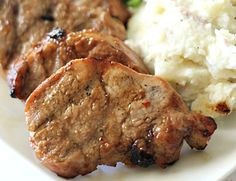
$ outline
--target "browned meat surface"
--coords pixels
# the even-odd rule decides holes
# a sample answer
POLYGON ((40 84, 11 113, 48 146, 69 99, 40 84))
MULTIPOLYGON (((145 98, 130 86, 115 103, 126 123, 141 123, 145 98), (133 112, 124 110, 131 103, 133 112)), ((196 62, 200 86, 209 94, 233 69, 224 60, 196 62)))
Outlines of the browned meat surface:
POLYGON ((148 73, 148 72, 141 59, 132 51, 120 40, 111 36, 103 34, 99 34, 91 31, 84 31, 75 33, 71 33, 66 35, 64 31, 58 29, 50 32, 47 38, 46 38, 35 47, 34 47, 26 54, 19 59, 9 72, 9 83, 11 91, 11 95, 14 97, 25 100, 36 87, 44 80, 61 67, 65 65, 69 61, 73 59, 80 58, 91 57, 95 58, 99 61, 105 59, 108 61, 116 61, 128 66, 131 68, 143 73, 148 73))
POLYGON ((125 36, 125 28, 123 24, 127 21, 129 13, 122 3, 122 0, 0 0, 0 67, 7 69, 11 61, 12 61, 21 54, 26 52, 32 44, 36 43, 44 37, 46 33, 50 31, 55 27, 59 27, 69 31, 80 31, 78 30, 93 28, 99 31, 113 35, 123 40, 125 36))
POLYGON ((216 129, 216 125, 213 119, 194 113, 190 113, 178 94, 174 91, 168 83, 158 77, 138 73, 127 67, 115 62, 100 61, 89 59, 72 61, 58 71, 41 84, 30 96, 26 103, 26 108, 25 110, 28 128, 31 132, 31 136, 30 140, 37 157, 41 160, 44 165, 61 176, 66 177, 73 177, 79 174, 84 175, 89 173, 95 170, 97 166, 102 164, 115 166, 117 162, 122 162, 128 165, 135 165, 146 167, 154 163, 162 167, 168 166, 178 160, 184 138, 191 147, 201 150, 206 147, 211 136, 216 129))

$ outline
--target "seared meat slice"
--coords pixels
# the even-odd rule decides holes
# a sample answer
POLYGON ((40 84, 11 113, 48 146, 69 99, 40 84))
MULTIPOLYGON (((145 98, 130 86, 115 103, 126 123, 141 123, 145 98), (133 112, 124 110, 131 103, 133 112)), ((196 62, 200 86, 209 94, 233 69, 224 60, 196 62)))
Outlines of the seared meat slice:
POLYGON ((122 21, 125 24, 130 16, 130 15, 129 11, 128 11, 123 3, 123 0, 77 0, 76 3, 77 5, 82 6, 80 5, 86 6, 92 8, 100 7, 104 10, 108 10, 112 17, 115 17, 122 21))
POLYGON ((104 164, 106 165, 115 166, 117 162, 122 162, 128 165, 137 165, 145 167, 155 163, 162 167, 166 167, 179 159, 180 152, 184 138, 191 147, 201 150, 206 147, 211 136, 216 129, 216 125, 213 119, 194 113, 190 113, 178 94, 171 87, 167 82, 155 76, 147 75, 138 73, 127 67, 115 62, 99 61, 91 59, 85 60, 76 60, 72 61, 58 71, 41 84, 30 96, 26 103, 25 111, 28 128, 31 133, 30 140, 37 157, 41 160, 44 165, 61 176, 66 177, 73 177, 79 174, 84 175, 94 171, 98 165, 104 164))
POLYGON ((48 37, 41 42, 35 47, 32 48, 28 53, 21 57, 19 59, 9 72, 9 83, 11 91, 11 95, 14 97, 25 100, 36 87, 44 80, 61 67, 65 65, 69 61, 73 59, 80 58, 91 57, 95 58, 99 61, 105 59, 108 61, 116 61, 128 66, 131 68, 143 73, 148 73, 148 72, 141 59, 130 49, 120 40, 111 36, 103 34, 96 33, 91 31, 84 31, 75 33, 71 33, 67 35, 63 30, 57 29, 49 33, 48 37))
POLYGON ((12 61, 21 54, 26 52, 30 48, 32 44, 35 44, 43 38, 47 32, 51 31, 55 27, 59 27, 69 31, 79 31, 83 29, 88 29, 93 28, 99 31, 113 35, 121 39, 125 39, 125 29, 124 24, 129 16, 129 13, 122 3, 122 0, 0 0, 0 68, 7 69, 11 61, 12 61))

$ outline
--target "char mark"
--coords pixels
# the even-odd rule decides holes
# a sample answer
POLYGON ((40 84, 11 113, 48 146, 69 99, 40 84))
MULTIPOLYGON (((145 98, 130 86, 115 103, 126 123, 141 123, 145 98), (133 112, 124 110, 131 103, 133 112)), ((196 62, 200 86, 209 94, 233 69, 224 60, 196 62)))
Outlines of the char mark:
POLYGON ((135 165, 145 168, 149 167, 149 166, 154 164, 155 162, 155 160, 153 156, 149 154, 144 151, 139 149, 137 146, 133 145, 131 149, 131 162, 135 165))
POLYGON ((10 95, 12 98, 16 98, 16 89, 15 88, 11 88, 10 91, 10 95))
POLYGON ((49 15, 45 14, 47 15, 43 15, 39 18, 45 21, 53 22, 55 19, 53 16, 49 15))

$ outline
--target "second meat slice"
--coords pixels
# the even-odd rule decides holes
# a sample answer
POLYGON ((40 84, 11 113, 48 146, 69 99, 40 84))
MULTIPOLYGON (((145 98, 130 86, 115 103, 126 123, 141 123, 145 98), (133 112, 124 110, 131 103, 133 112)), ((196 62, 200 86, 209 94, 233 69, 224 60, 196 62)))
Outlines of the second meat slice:
POLYGON ((143 73, 149 73, 139 56, 129 48, 119 39, 111 36, 95 32, 90 30, 67 34, 64 30, 60 29, 55 29, 49 33, 47 37, 36 46, 31 48, 26 54, 21 56, 18 60, 12 67, 9 72, 8 79, 11 92, 11 96, 24 100, 26 100, 33 90, 43 81, 52 74, 71 60, 73 59, 90 57, 98 60, 102 60, 113 61, 121 63, 137 71, 143 73))

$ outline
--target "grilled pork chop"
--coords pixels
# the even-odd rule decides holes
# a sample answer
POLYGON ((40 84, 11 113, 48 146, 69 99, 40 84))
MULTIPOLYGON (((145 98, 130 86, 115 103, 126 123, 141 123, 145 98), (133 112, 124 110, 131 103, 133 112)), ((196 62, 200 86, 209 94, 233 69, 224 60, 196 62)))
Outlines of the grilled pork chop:
POLYGON ((128 66, 129 67, 143 73, 148 73, 146 68, 139 56, 130 49, 120 40, 111 36, 90 31, 84 31, 75 33, 71 33, 67 35, 62 29, 55 29, 41 42, 37 46, 30 49, 28 53, 20 57, 13 67, 9 70, 9 83, 11 91, 11 95, 20 99, 25 100, 36 87, 44 80, 61 67, 73 59, 80 58, 90 57, 95 58, 99 61, 105 59, 108 61, 116 61, 128 66))
POLYGON ((10 68, 8 79, 12 97, 16 97, 23 100, 27 99, 28 97, 39 84, 57 70, 73 59, 90 57, 95 58, 99 61, 105 59, 108 61, 114 61, 119 62, 137 71, 144 73, 148 73, 146 68, 139 56, 127 47, 122 41, 117 38, 107 35, 90 31, 84 31, 75 33, 71 33, 67 35, 62 29, 54 29, 47 37, 35 47, 32 47, 27 54, 21 56, 11 69, 10 68))
POLYGON ((76 31, 93 28, 99 31, 113 35, 123 40, 125 36, 125 29, 124 24, 129 16, 129 13, 124 5, 123 6, 122 0, 0 0, 0 67, 6 70, 11 62, 21 54, 25 53, 30 48, 32 44, 35 44, 42 39, 45 35, 47 33, 57 26, 68 31, 76 31))
POLYGON ((115 62, 99 61, 93 59, 73 60, 41 84, 30 96, 26 103, 26 107, 25 111, 28 128, 31 133, 30 140, 37 157, 41 160, 44 165, 61 176, 66 177, 73 177, 78 175, 85 175, 95 170, 97 166, 103 164, 113 166, 118 162, 145 167, 155 163, 162 167, 166 167, 179 159, 180 152, 184 138, 191 147, 201 150, 206 147, 211 136, 216 129, 216 125, 213 119, 194 113, 190 113, 178 94, 174 91, 168 83, 158 77, 138 73, 127 67, 115 62))

